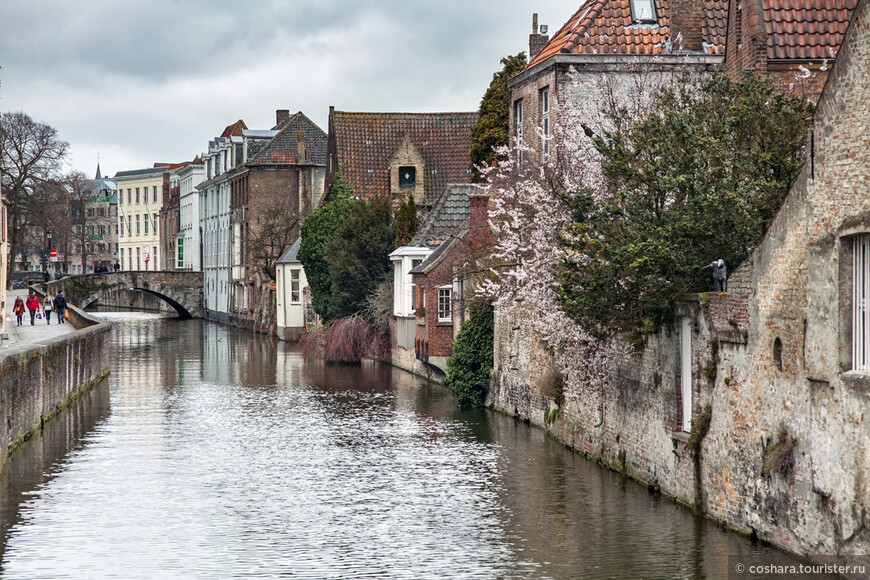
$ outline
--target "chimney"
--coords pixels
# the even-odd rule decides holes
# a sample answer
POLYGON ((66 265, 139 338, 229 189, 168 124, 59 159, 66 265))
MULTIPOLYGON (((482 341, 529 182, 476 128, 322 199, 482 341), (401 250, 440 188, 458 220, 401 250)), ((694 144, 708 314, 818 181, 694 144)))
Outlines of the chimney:
POLYGON ((696 0, 671 0, 669 17, 670 29, 670 34, 669 38, 674 52, 704 52, 702 35, 703 21, 703 3, 696 0))
POLYGON ((288 121, 290 117, 288 109, 277 109, 276 112, 276 127, 279 128, 288 121))
POLYGON ((541 27, 541 33, 539 33, 538 20, 538 13, 533 13, 532 33, 529 37, 529 62, 536 57, 543 49, 549 41, 549 36, 542 33, 546 31, 546 26, 541 27))
POLYGON ((306 160, 306 153, 304 133, 302 130, 296 131, 297 144, 297 148, 296 163, 299 164, 306 160))
POLYGON ((482 188, 475 187, 475 192, 468 195, 470 211, 469 220, 469 227, 472 231, 483 228, 488 227, 488 212, 489 194, 485 192, 482 188))

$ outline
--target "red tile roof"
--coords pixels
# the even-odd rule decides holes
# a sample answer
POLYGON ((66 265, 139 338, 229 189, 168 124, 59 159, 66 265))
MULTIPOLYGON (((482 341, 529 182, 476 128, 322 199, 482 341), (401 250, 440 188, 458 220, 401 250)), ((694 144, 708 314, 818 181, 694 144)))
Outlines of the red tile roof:
MULTIPOLYGON (((539 54, 529 64, 529 68, 552 56, 561 53, 586 54, 624 54, 647 55, 667 53, 666 42, 670 35, 669 20, 669 0, 654 0, 659 24, 633 24, 629 0, 588 0, 583 2, 578 10, 553 37, 539 54)), ((723 54, 727 27, 727 0, 697 0, 703 2, 703 14, 702 37, 705 43, 707 54, 723 54)))
POLYGON ((227 126, 221 135, 224 138, 228 138, 234 136, 241 136, 243 130, 247 130, 248 128, 243 120, 240 119, 234 123, 227 126))
POLYGON ((765 31, 768 36, 768 59, 788 59, 811 60, 834 59, 838 51, 858 0, 755 0, 761 3, 763 10, 765 31))
POLYGON ((335 152, 336 160, 346 183, 353 187, 355 195, 363 199, 390 195, 389 167, 390 161, 406 138, 420 152, 425 164, 424 175, 417 177, 424 179, 425 199, 417 201, 432 203, 441 193, 448 183, 468 183, 470 179, 470 163, 471 129, 478 116, 476 112, 420 113, 372 113, 332 111, 330 117, 330 150, 335 152))

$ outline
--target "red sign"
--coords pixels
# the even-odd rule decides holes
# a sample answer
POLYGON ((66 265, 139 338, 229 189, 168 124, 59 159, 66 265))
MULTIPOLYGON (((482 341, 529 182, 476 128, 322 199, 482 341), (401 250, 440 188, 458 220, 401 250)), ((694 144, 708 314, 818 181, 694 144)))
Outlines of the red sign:
POLYGON ((49 253, 50 257, 57 257, 58 255, 58 251, 55 249, 50 249, 49 253))

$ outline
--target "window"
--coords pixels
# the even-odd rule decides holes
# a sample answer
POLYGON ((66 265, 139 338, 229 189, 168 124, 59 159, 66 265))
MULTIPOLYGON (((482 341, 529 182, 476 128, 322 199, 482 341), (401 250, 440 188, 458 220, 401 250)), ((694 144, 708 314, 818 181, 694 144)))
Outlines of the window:
POLYGON ((156 236, 158 233, 158 228, 157 226, 159 217, 157 213, 153 214, 153 232, 156 236))
POLYGON ((852 360, 851 369, 858 371, 870 371, 870 233, 854 236, 852 246, 852 360))
MULTIPOLYGON (((135 198, 136 204, 139 204, 140 202, 140 188, 138 187, 136 188, 135 189, 135 198)), ((147 194, 147 188, 146 190, 146 196, 147 194)))
POLYGON ((542 139, 542 158, 543 162, 549 161, 550 145, 550 102, 549 87, 540 90, 541 119, 542 139))
POLYGON ((443 287, 438 289, 438 322, 452 322, 452 287, 443 287))
POLYGON ((415 166, 401 166, 399 169, 399 188, 409 188, 415 186, 416 170, 415 166))
POLYGON ((522 153, 521 148, 523 140, 523 104, 521 99, 514 102, 514 133, 517 149, 517 162, 518 164, 522 162, 522 153))
POLYGON ((128 188, 127 191, 128 205, 132 203, 131 198, 132 194, 131 192, 131 188, 128 188))
POLYGON ((140 216, 138 213, 136 216, 136 235, 140 235, 141 231, 140 230, 140 216))
POLYGON ((184 267, 184 238, 177 238, 177 251, 176 268, 180 269, 184 267))
POLYGON ((656 24, 657 21, 654 6, 653 0, 631 0, 630 5, 631 3, 632 20, 634 24, 656 24))
POLYGON ((300 272, 299 268, 290 270, 290 300, 291 304, 301 304, 300 272))
POLYGON ((144 221, 144 231, 145 235, 148 235, 149 233, 149 220, 146 218, 144 221))
POLYGON ((152 186, 152 201, 156 203, 158 201, 157 194, 157 186, 155 185, 156 186, 152 186))
POLYGON ((119 205, 123 205, 123 192, 124 191, 120 190, 119 191, 118 199, 119 205))

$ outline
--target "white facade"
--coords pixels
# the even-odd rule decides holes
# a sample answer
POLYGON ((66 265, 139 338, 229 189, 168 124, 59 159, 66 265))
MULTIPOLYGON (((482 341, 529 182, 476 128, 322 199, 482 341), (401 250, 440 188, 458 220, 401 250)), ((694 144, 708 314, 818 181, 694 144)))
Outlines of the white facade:
POLYGON ((415 314, 416 310, 414 286, 412 277, 410 273, 411 269, 420 264, 433 252, 432 248, 413 246, 402 246, 393 251, 389 256, 393 266, 394 281, 393 288, 393 313, 396 318, 397 328, 397 346, 410 350, 414 349, 415 330, 415 314))
POLYGON ((118 188, 118 260, 122 271, 151 271, 160 270, 163 258, 159 248, 159 216, 163 199, 163 175, 167 169, 160 167, 118 172, 114 178, 118 188))
POLYGON ((178 172, 180 196, 179 201, 179 233, 176 239, 176 269, 187 271, 202 271, 202 266, 200 222, 200 193, 196 188, 204 179, 205 172, 203 164, 191 164, 184 165, 178 172))
POLYGON ((296 338, 305 330, 307 321, 306 312, 308 299, 310 292, 302 263, 296 257, 301 242, 297 240, 285 254, 279 260, 276 266, 276 295, 277 307, 276 320, 279 338, 296 338))
POLYGON ((210 142, 208 153, 202 155, 206 181, 199 185, 199 209, 202 251, 202 269, 204 273, 204 285, 203 292, 204 308, 210 311, 223 314, 229 314, 229 295, 231 276, 231 185, 228 179, 220 179, 226 172, 233 168, 234 159, 232 141, 228 138, 217 138, 210 142))

